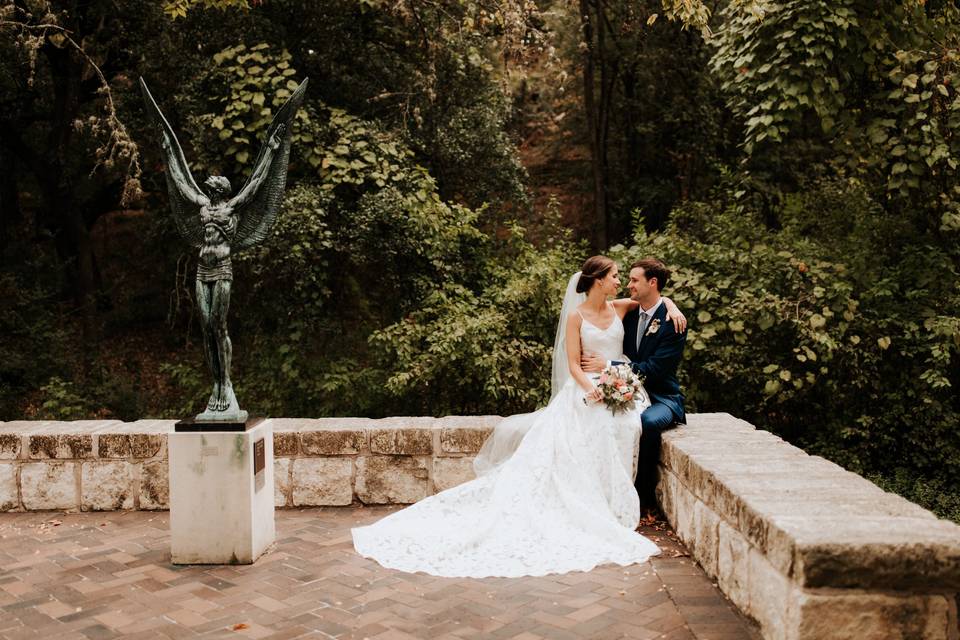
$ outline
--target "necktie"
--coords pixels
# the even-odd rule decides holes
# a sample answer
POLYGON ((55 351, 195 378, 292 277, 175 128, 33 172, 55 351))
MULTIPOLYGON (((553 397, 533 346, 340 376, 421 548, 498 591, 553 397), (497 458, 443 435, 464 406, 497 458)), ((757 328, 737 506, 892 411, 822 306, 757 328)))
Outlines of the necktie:
POLYGON ((637 327, 636 349, 639 351, 640 345, 647 326, 647 321, 649 317, 647 313, 641 310, 639 316, 637 327))

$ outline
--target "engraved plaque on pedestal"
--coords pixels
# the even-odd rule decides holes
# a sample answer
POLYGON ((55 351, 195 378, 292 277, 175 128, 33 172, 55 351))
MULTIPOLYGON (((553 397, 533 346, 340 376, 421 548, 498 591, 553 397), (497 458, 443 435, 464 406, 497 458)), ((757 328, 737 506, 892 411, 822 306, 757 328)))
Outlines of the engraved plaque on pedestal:
POLYGON ((265 448, 264 439, 262 438, 254 442, 253 449, 253 454, 254 474, 259 474, 265 469, 265 448))

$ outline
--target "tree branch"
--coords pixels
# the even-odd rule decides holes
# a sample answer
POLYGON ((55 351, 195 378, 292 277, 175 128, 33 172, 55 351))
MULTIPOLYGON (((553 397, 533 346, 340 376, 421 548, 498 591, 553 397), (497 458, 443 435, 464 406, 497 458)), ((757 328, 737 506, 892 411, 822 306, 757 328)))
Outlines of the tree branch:
POLYGON ((106 128, 108 136, 107 142, 96 150, 96 163, 91 171, 91 175, 103 166, 109 167, 119 160, 126 158, 124 176, 126 184, 123 195, 123 202, 127 202, 139 196, 139 178, 141 174, 139 159, 139 149, 128 133, 125 126, 118 117, 110 86, 100 67, 71 36, 72 31, 58 25, 48 23, 30 24, 20 21, 0 20, 0 27, 13 27, 29 32, 40 34, 48 40, 45 44, 47 54, 53 64, 56 54, 50 48, 61 50, 49 33, 51 32, 61 39, 61 44, 69 45, 94 72, 99 82, 98 94, 104 98, 106 105, 106 128))

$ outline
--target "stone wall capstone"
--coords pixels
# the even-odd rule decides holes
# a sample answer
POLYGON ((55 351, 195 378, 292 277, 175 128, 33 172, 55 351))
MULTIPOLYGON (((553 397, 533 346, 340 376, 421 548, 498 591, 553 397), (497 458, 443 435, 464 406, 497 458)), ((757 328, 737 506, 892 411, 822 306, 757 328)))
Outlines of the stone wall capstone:
POLYGON ((665 433, 659 472, 658 494, 667 518, 699 564, 739 609, 760 623, 764 637, 770 640, 865 640, 869 639, 954 640, 958 637, 957 595, 960 590, 960 527, 925 510, 824 459, 809 455, 775 436, 727 414, 688 415, 689 424, 665 433))

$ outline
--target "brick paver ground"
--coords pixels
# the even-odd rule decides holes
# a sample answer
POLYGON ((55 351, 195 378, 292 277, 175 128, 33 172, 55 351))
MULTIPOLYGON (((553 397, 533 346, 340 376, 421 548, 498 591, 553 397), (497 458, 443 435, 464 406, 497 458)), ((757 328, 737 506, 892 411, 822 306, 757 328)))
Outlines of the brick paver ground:
POLYGON ((686 640, 757 640, 760 636, 732 607, 687 555, 663 523, 647 522, 641 530, 660 544, 665 554, 644 564, 627 567, 606 566, 590 572, 521 579, 448 579, 388 570, 353 553, 349 527, 379 519, 391 509, 351 507, 277 511, 278 545, 252 566, 175 566, 170 564, 167 512, 125 512, 66 514, 40 513, 0 514, 0 638, 276 638, 374 638, 378 640, 442 638, 539 639, 620 638, 686 640))

